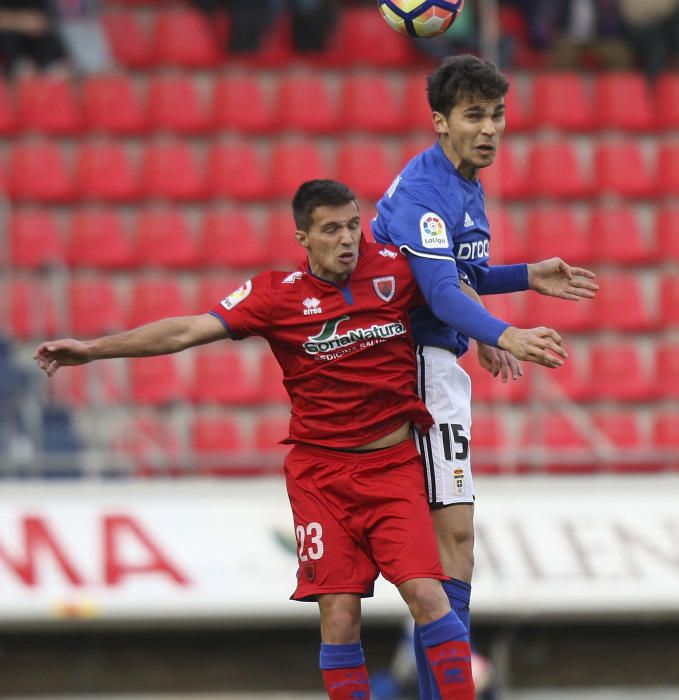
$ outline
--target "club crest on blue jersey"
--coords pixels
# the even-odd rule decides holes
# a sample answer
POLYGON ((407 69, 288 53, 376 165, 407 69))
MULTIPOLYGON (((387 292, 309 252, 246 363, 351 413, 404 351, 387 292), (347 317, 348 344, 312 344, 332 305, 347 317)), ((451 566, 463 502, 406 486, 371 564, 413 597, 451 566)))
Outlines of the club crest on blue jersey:
POLYGON ((432 212, 428 212, 421 217, 420 222, 420 230, 422 245, 426 248, 448 248, 449 246, 445 223, 441 217, 432 212))
POLYGON ((373 279, 373 287, 378 297, 385 302, 389 302, 393 299, 396 289, 396 281, 394 276, 386 276, 373 279))
POLYGON ((249 296, 252 290, 252 283, 249 279, 248 281, 220 302, 222 306, 228 310, 232 310, 236 306, 242 301, 249 296))

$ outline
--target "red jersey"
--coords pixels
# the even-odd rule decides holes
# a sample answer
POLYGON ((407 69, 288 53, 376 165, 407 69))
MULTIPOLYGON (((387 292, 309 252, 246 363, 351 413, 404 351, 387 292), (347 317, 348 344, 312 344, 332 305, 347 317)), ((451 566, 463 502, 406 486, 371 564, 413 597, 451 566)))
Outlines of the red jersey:
POLYGON ((305 269, 292 272, 267 271, 256 276, 222 301, 210 312, 222 321, 232 336, 237 339, 258 335, 266 339, 283 371, 284 383, 292 403, 292 410, 288 443, 302 442, 334 448, 361 446, 390 433, 408 420, 428 430, 433 420, 416 392, 416 363, 409 325, 408 310, 424 303, 405 257, 393 247, 362 242, 356 269, 343 286, 321 279, 305 269))

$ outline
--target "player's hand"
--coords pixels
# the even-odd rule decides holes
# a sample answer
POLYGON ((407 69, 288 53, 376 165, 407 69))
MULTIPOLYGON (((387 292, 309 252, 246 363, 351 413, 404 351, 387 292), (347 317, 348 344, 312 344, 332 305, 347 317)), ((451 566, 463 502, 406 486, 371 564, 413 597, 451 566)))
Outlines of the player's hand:
POLYGON ((34 358, 40 368, 49 376, 52 377, 59 367, 64 366, 71 366, 85 364, 93 359, 90 354, 89 346, 84 342, 72 339, 62 339, 42 343, 35 351, 34 358))
POLYGON ((528 264, 528 276, 529 288, 539 293, 563 299, 578 301, 582 299, 592 299, 600 287, 593 281, 595 273, 584 268, 572 267, 560 258, 552 258, 536 263, 528 264))
POLYGON ((498 342, 500 348, 510 353, 518 360, 532 362, 550 368, 556 368, 562 366, 568 356, 562 345, 562 338, 555 330, 544 327, 539 327, 531 329, 519 329, 510 325, 501 335, 498 342))
POLYGON ((523 370, 519 361, 512 355, 508 352, 477 341, 477 354, 480 365, 495 377, 500 375, 503 383, 507 382, 510 375, 515 380, 519 378, 523 375, 523 370))

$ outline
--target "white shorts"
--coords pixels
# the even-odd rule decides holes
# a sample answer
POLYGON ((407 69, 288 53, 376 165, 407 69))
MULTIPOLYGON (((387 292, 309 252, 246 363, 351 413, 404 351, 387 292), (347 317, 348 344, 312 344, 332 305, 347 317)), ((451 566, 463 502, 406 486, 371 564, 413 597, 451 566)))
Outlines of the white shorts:
POLYGON ((470 455, 471 413, 471 381, 469 376, 459 364, 454 353, 438 347, 417 345, 418 381, 417 390, 434 419, 434 425, 426 435, 415 433, 415 440, 423 462, 426 487, 431 508, 461 503, 470 504, 474 502, 470 455))

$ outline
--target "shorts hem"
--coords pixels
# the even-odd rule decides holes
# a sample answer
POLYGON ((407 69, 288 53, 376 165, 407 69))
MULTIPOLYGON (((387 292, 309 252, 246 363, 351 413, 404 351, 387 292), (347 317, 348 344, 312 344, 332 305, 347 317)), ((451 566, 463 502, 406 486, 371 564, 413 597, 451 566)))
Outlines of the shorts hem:
POLYGON ((348 588, 334 587, 330 588, 326 587, 322 587, 305 595, 300 595, 293 593, 289 599, 298 602, 316 602, 318 595, 331 594, 353 594, 358 595, 362 598, 369 598, 374 596, 374 586, 367 590, 360 591, 353 588, 348 588))
POLYGON ((459 505, 475 505, 475 496, 470 500, 458 500, 447 503, 441 502, 429 502, 430 509, 434 510, 438 510, 452 506, 459 505))
POLYGON ((396 580, 390 580, 388 581, 397 587, 410 580, 418 578, 434 579, 442 581, 449 580, 450 576, 446 575, 442 570, 438 572, 425 571, 427 572, 417 572, 406 574, 403 576, 396 580))

